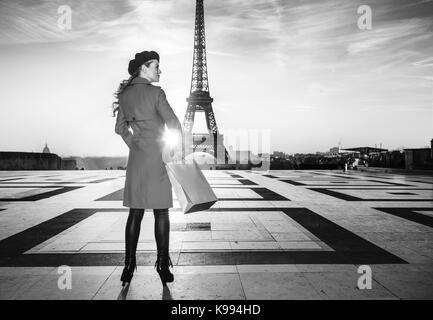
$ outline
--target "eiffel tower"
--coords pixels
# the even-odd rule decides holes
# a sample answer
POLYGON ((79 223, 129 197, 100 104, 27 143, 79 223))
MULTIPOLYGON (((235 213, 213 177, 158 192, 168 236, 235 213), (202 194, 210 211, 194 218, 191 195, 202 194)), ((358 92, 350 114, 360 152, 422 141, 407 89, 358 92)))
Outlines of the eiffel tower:
POLYGON ((226 149, 223 143, 223 135, 219 134, 215 116, 212 107, 213 98, 210 97, 207 69, 205 33, 203 0, 196 0, 196 9, 193 59, 192 76, 190 94, 187 99, 188 105, 183 124, 183 128, 186 142, 185 151, 186 155, 196 151, 206 152, 213 155, 218 164, 227 164, 230 158, 226 149), (207 133, 192 133, 194 122, 196 112, 204 112, 207 126, 207 133))

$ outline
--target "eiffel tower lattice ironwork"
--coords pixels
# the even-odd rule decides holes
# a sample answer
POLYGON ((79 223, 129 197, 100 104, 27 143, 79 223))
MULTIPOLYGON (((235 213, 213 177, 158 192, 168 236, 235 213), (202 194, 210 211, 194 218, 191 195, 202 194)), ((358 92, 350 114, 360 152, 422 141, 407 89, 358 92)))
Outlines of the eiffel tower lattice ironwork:
POLYGON ((205 35, 204 12, 203 0, 196 0, 195 32, 194 37, 194 47, 192 75, 190 94, 187 99, 188 105, 183 124, 184 133, 186 137, 185 141, 191 145, 185 145, 186 154, 198 151, 206 152, 213 155, 215 159, 221 160, 227 163, 230 158, 226 149, 223 143, 223 135, 219 134, 215 116, 212 107, 213 98, 210 97, 207 68, 205 35), (204 112, 207 126, 207 133, 193 133, 192 131, 196 112, 204 112))

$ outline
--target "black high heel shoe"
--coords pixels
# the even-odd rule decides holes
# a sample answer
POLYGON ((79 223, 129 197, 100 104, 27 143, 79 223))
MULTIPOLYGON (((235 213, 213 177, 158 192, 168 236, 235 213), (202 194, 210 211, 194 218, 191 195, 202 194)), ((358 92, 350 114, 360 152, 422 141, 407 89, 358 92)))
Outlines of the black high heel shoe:
POLYGON ((163 285, 164 286, 166 286, 167 281, 169 283, 174 281, 174 277, 172 273, 171 273, 169 269, 170 265, 173 269, 173 265, 169 256, 168 252, 163 252, 158 251, 157 260, 155 264, 155 267, 163 285))
POLYGON ((133 263, 126 263, 122 273, 120 281, 122 282, 122 286, 125 286, 125 283, 130 283, 133 276, 134 270, 137 270, 137 267, 135 262, 131 262, 133 263))

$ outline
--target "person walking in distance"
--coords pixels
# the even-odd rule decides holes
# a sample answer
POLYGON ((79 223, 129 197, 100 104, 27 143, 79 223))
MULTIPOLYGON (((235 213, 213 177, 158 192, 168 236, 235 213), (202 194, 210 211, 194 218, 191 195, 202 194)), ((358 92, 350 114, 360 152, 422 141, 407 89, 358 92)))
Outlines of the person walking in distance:
MULTIPOLYGON (((144 51, 136 54, 134 59, 129 62, 128 71, 130 78, 121 83, 115 95, 117 101, 113 103, 113 114, 117 113, 115 132, 120 135, 129 148, 129 153, 124 191, 123 205, 130 208, 125 230, 125 265, 121 277, 122 286, 130 282, 137 265, 136 256, 136 250, 140 232, 140 227, 145 209, 153 209, 155 221, 154 230, 157 249, 157 258, 155 266, 163 285, 174 280, 173 275, 168 267, 173 267, 169 254, 169 235, 170 229, 169 210, 172 206, 172 187, 168 177, 162 155, 163 151, 163 136, 165 125, 170 129, 175 130, 178 138, 182 136, 182 128, 179 120, 168 103, 165 93, 161 88, 151 84, 159 81, 161 72, 159 68, 160 57, 156 51, 144 51)), ((181 137, 175 150, 180 150, 181 137)))

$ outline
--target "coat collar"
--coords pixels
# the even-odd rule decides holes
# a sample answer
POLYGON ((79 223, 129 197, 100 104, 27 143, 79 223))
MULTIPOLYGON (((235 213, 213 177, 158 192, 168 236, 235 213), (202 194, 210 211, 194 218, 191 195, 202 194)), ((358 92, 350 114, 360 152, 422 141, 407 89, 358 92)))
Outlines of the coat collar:
POLYGON ((150 81, 144 78, 140 77, 136 77, 132 80, 131 84, 151 84, 150 81))

